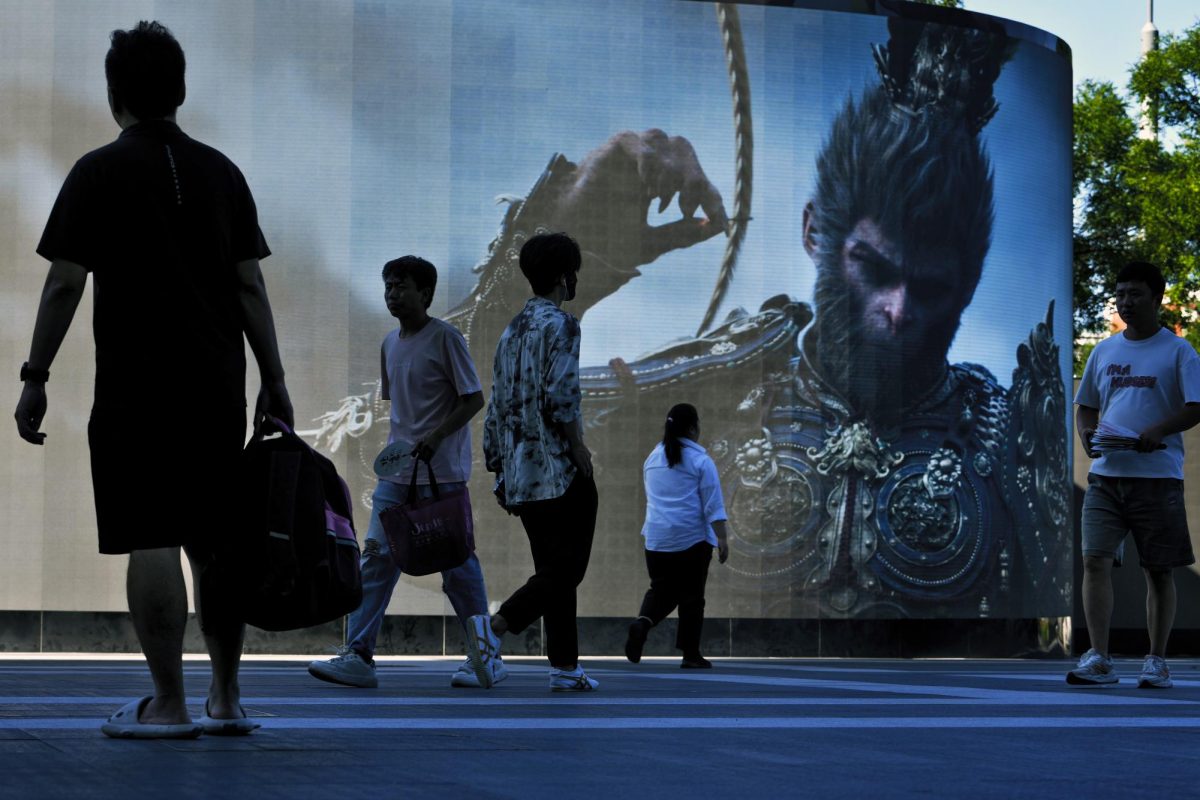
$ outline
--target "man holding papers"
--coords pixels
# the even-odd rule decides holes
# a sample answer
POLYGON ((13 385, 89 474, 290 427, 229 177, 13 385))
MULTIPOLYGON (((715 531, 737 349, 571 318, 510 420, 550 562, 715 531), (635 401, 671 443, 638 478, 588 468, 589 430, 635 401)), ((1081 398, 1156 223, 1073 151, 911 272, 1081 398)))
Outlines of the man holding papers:
POLYGON ((1117 311, 1127 328, 1096 345, 1089 358, 1075 398, 1077 431, 1090 457, 1095 459, 1090 469, 1082 516, 1084 571, 1082 590, 1084 610, 1092 646, 1066 678, 1068 683, 1080 685, 1112 684, 1118 681, 1107 649, 1113 602, 1111 571, 1114 562, 1121 563, 1126 535, 1132 533, 1147 581, 1147 624, 1151 646, 1138 681, 1138 688, 1169 688, 1172 684, 1164 656, 1177 605, 1172 569, 1195 563, 1184 509, 1182 432, 1200 423, 1200 359, 1189 343, 1158 323, 1158 311, 1166 284, 1159 270, 1152 263, 1132 262, 1118 272, 1115 297, 1117 311))

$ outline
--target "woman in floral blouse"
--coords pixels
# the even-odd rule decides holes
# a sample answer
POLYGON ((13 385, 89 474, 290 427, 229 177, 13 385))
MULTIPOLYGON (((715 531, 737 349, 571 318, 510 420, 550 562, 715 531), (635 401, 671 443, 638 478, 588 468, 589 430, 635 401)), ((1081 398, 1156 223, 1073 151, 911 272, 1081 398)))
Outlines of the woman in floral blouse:
POLYGON ((484 449, 487 470, 497 474, 497 496, 502 506, 520 517, 529 539, 536 573, 503 604, 496 615, 471 617, 470 658, 482 685, 491 686, 490 662, 499 651, 499 636, 508 631, 519 633, 540 617, 544 623, 550 670, 550 688, 554 691, 590 691, 599 685, 579 667, 576 616, 576 589, 584 577, 590 556, 598 503, 589 450, 583 442, 579 382, 580 329, 578 321, 560 307, 574 298, 581 258, 577 243, 564 233, 535 235, 521 248, 520 266, 534 294, 500 337, 495 357, 492 393, 485 420, 484 449))

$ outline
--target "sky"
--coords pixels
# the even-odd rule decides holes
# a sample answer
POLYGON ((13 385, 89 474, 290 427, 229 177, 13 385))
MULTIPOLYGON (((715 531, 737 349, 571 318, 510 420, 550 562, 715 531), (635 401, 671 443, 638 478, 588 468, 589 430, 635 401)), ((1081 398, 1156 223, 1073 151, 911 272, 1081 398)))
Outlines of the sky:
MULTIPOLYGON (((965 8, 1022 22, 1055 34, 1072 48, 1075 86, 1087 79, 1111 81, 1121 87, 1126 85, 1129 69, 1140 56, 1140 32, 1147 19, 1147 0, 965 0, 965 8)), ((1181 31, 1195 23, 1200 16, 1200 7, 1195 0, 1154 0, 1154 21, 1161 34, 1181 31)))

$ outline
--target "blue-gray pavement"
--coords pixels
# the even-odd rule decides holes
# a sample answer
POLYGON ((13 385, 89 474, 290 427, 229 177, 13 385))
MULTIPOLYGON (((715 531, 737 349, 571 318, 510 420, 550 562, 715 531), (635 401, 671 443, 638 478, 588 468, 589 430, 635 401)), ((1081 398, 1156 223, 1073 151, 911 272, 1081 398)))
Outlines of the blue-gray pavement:
MULTIPOLYGON (((586 670, 602 684, 592 694, 551 694, 543 659, 509 659, 510 677, 490 691, 449 687, 456 659, 381 659, 378 689, 353 689, 316 681, 298 660, 251 660, 243 665, 244 705, 263 727, 247 738, 207 737, 189 741, 135 741, 106 739, 98 729, 104 718, 128 700, 149 693, 150 681, 141 661, 124 659, 0 657, 0 798, 230 797, 260 800, 328 797, 413 798, 827 798, 1200 797, 1200 661, 1173 660, 1173 690, 1136 690, 1137 661, 1118 661, 1121 684, 1105 688, 1073 688, 1064 683, 1067 661, 716 660, 713 671, 681 671, 675 659, 648 659, 638 666, 613 659, 583 659, 586 670)), ((199 717, 210 672, 204 661, 185 663, 192 713, 199 717)))

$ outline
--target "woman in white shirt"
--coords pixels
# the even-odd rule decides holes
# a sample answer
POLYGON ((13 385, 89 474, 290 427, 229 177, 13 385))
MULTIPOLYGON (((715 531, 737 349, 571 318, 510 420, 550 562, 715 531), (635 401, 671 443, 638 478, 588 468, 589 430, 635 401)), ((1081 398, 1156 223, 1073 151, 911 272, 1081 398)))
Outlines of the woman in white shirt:
POLYGON ((699 653, 705 601, 704 592, 713 547, 718 548, 719 561, 724 564, 728 556, 726 517, 716 465, 699 444, 699 422, 697 410, 690 404, 677 404, 668 412, 663 439, 645 461, 643 472, 647 502, 646 517, 642 532, 651 587, 646 593, 637 619, 630 625, 624 651, 631 662, 639 663, 648 631, 678 607, 680 615, 675 646, 683 652, 682 668, 712 668, 712 664, 699 653))

